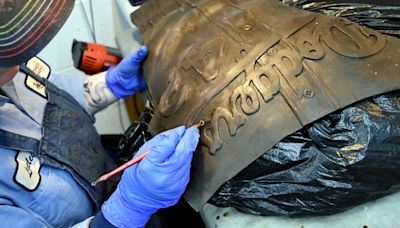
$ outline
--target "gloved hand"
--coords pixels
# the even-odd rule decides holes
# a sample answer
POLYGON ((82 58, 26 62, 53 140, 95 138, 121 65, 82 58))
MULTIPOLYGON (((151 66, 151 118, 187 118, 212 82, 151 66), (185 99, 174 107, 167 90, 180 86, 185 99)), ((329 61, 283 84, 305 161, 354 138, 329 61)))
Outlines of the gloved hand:
POLYGON ((151 152, 139 163, 125 170, 121 180, 117 188, 108 200, 102 205, 102 211, 105 218, 113 225, 119 227, 144 227, 151 215, 161 208, 165 208, 176 204, 183 193, 189 180, 192 156, 198 143, 200 135, 197 128, 186 128, 183 126, 161 133, 143 145, 139 151, 138 155, 151 147, 151 152))
POLYGON ((115 96, 119 98, 124 98, 141 91, 147 88, 147 85, 143 75, 143 70, 141 65, 146 56, 148 51, 146 46, 142 46, 137 52, 126 57, 115 67, 110 68, 106 73, 106 83, 115 96))

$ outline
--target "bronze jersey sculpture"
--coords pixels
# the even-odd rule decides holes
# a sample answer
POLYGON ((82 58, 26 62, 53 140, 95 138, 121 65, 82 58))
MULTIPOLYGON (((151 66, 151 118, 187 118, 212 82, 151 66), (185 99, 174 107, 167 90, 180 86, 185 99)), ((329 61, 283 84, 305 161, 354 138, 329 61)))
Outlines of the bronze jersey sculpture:
POLYGON ((195 155, 192 165, 192 176, 185 197, 194 209, 198 210, 220 186, 285 137, 312 122, 336 110, 368 97, 400 89, 400 40, 355 24, 344 18, 330 17, 291 8, 276 0, 150 0, 132 15, 132 20, 143 33, 143 40, 150 50, 144 69, 149 89, 149 99, 154 112, 149 128, 152 135, 183 124, 190 126, 202 119, 206 122, 201 134, 201 145, 195 155))

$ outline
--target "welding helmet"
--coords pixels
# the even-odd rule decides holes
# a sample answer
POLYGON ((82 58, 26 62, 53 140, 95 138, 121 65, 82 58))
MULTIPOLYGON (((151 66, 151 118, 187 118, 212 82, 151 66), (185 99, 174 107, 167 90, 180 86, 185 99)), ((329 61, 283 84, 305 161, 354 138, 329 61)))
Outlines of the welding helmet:
POLYGON ((72 10, 74 5, 75 0, 0 0, 0 67, 10 67, 21 64, 29 59, 43 49, 57 33, 65 22, 72 10))

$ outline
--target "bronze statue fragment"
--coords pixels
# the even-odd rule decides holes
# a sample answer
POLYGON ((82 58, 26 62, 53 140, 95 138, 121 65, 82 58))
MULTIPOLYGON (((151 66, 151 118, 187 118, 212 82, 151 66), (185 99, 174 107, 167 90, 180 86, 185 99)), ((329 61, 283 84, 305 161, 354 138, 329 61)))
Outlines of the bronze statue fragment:
POLYGON ((202 119, 206 121, 201 134, 201 145, 195 155, 192 165, 192 178, 184 197, 197 211, 224 182, 228 180, 286 136, 300 129, 304 126, 334 111, 367 97, 400 89, 400 41, 349 21, 343 18, 330 17, 291 8, 276 0, 149 0, 137 11, 132 14, 132 21, 142 30, 144 43, 149 46, 150 53, 145 64, 145 73, 149 88, 149 97, 154 113, 149 128, 152 134, 183 124, 190 126, 202 119))

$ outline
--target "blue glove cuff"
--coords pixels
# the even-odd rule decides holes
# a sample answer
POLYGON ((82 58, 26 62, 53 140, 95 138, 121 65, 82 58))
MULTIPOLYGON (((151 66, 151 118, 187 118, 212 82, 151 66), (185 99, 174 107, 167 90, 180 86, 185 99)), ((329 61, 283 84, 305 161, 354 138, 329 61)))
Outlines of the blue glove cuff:
POLYGON ((136 208, 125 203, 123 198, 120 193, 119 189, 118 187, 111 196, 102 206, 101 210, 105 218, 112 224, 117 227, 125 228, 135 228, 144 227, 152 215, 155 211, 143 211, 145 210, 140 211, 136 208))

